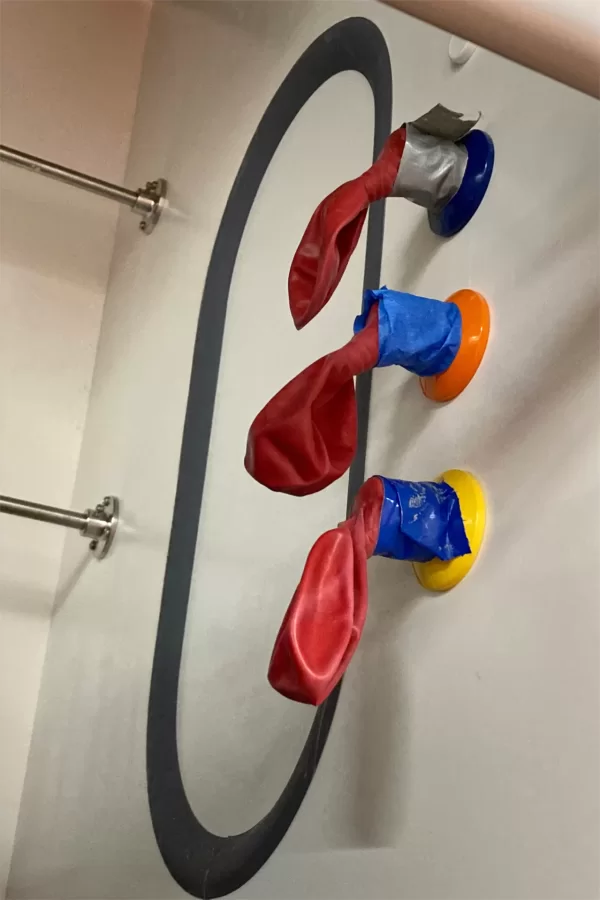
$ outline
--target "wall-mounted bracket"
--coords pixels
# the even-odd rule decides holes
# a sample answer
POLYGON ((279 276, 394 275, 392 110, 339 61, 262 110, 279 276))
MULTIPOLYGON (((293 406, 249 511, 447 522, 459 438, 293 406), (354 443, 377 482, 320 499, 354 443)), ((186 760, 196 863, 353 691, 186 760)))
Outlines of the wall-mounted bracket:
POLYGON ((97 559, 104 559, 113 544, 119 521, 119 499, 114 496, 107 496, 93 508, 87 509, 82 513, 60 508, 35 503, 2 495, 0 495, 0 512, 78 530, 83 537, 90 540, 89 547, 97 559))
POLYGON ((162 178, 147 182, 146 186, 135 191, 113 184, 0 144, 0 161, 34 172, 109 199, 127 206, 142 219, 139 226, 146 235, 150 234, 156 225, 167 202, 167 181, 162 178))

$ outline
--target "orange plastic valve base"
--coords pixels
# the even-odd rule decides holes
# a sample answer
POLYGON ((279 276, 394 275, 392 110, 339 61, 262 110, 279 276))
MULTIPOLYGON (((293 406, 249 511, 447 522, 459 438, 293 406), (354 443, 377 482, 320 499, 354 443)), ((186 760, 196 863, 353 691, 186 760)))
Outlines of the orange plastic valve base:
POLYGON ((460 347, 454 360, 446 371, 437 375, 420 378, 423 392, 427 398, 437 402, 445 402, 454 399, 466 388, 479 368, 487 346, 490 328, 490 315, 488 303, 482 295, 470 289, 462 289, 449 296, 446 302, 454 302, 460 310, 462 323, 462 334, 460 347))

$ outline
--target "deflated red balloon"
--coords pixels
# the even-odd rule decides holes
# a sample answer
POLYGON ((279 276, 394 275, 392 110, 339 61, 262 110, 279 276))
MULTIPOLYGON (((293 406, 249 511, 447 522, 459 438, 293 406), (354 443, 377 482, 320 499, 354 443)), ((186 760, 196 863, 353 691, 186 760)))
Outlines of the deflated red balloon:
POLYGON ((365 329, 357 334, 343 347, 318 360, 298 375, 278 392, 256 417, 249 430, 245 465, 247 470, 257 481, 273 490, 300 496, 321 490, 347 471, 356 452, 357 422, 354 376, 375 367, 379 353, 378 312, 376 303, 370 311, 365 329))
POLYGON ((316 706, 324 701, 340 680, 352 657, 362 633, 367 611, 367 560, 373 553, 377 542, 384 491, 382 482, 377 476, 366 480, 358 495, 352 516, 336 528, 322 535, 310 551, 301 580, 296 590, 277 637, 268 672, 269 683, 279 692, 290 699, 316 706))
POLYGON ((376 162, 361 176, 340 186, 321 202, 312 216, 292 261, 288 283, 290 308, 296 327, 301 329, 320 311, 330 298, 341 278, 359 239, 370 203, 389 196, 394 186, 405 143, 405 127, 403 126, 389 136, 376 162))

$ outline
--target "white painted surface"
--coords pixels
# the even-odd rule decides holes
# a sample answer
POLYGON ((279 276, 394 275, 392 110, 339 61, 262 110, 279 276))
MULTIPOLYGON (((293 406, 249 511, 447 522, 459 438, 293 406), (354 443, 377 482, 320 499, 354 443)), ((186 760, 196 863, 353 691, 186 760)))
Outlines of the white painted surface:
MULTIPOLYGON (((85 566, 78 539, 68 537, 61 574, 60 607, 53 622, 8 896, 24 898, 175 898, 182 894, 165 870, 153 838, 146 797, 144 753, 148 689, 195 327, 205 270, 230 185, 261 113, 286 72, 309 42, 336 19, 359 13, 377 20, 388 39, 394 75, 395 124, 414 117, 438 101, 459 109, 481 108, 498 152, 492 190, 470 228, 447 244, 430 235, 421 210, 399 201, 388 203, 382 282, 442 298, 463 285, 481 290, 493 304, 493 336, 483 369, 463 397, 441 409, 428 405, 413 379, 392 368, 375 374, 367 472, 427 479, 451 465, 474 469, 487 486, 492 518, 483 557, 467 581, 447 597, 424 597, 406 566, 379 559, 370 564, 371 595, 368 627, 345 684, 332 734, 306 802, 278 852, 238 897, 267 899, 594 900, 598 895, 600 712, 598 676, 598 260, 598 107, 593 101, 481 51, 458 73, 449 68, 447 36, 385 8, 365 3, 157 4, 153 14, 127 180, 136 181, 148 168, 166 173, 177 210, 147 242, 120 223, 75 497, 110 489, 124 498, 125 525, 113 556, 99 567, 85 566)), ((341 484, 311 499, 290 502, 238 480, 246 425, 269 392, 324 349, 342 342, 359 302, 360 251, 329 308, 299 337, 287 322, 284 278, 290 254, 315 200, 364 163, 371 129, 364 85, 345 75, 312 100, 290 133, 259 198, 235 275, 191 613, 180 706, 180 750, 187 790, 195 812, 216 829, 242 828, 277 788, 308 725, 305 712, 263 692, 270 643, 262 629, 275 630, 312 539, 339 516, 341 484), (235 524, 234 547, 227 543, 224 511, 238 502, 224 476, 228 465, 243 502, 255 504, 255 530, 235 524), (254 320, 272 313, 283 348, 267 362, 254 320), (331 165, 330 128, 349 130, 339 168, 331 165), (292 213, 275 228, 263 220, 281 193, 292 213), (257 599, 258 559, 269 588, 263 609, 257 599), (339 100, 343 89, 356 113, 354 126, 339 100), (270 561, 261 556, 270 528, 275 551, 270 561), (249 743, 245 759, 236 752, 240 735, 249 743), (223 625, 235 632, 225 647, 223 625)))
MULTIPOLYGON (((180 752, 184 781, 194 810, 208 828, 225 835, 251 827, 276 803, 303 746, 315 711, 288 702, 269 687, 265 677, 265 661, 270 657, 277 629, 298 580, 298 571, 315 536, 343 517, 347 494, 347 475, 324 491, 302 500, 268 491, 248 476, 242 464, 249 425, 256 413, 283 384, 320 355, 338 344, 354 311, 354 297, 361 291, 364 259, 364 237, 343 282, 337 304, 329 306, 322 327, 310 329, 299 339, 286 302, 289 264, 310 215, 337 177, 343 181, 368 167, 372 157, 373 112, 370 88, 360 74, 347 72, 330 80, 301 111, 280 146, 256 202, 241 248, 229 299, 221 369, 201 519, 190 612, 186 632, 180 704, 180 752), (281 203, 290 187, 290 170, 303 193, 290 205, 281 203), (222 691, 205 690, 215 680, 222 684, 222 691), (199 726, 210 739, 198 741, 199 726), (346 101, 350 94, 355 100, 351 107, 346 101)), ((193 144, 192 135, 181 143, 193 144)))
MULTIPOLYGON (((65 507, 71 502, 118 213, 114 205, 4 165, 0 172, 0 492, 65 507)), ((1 13, 1 141, 11 146, 118 182, 122 182, 136 98, 149 6, 138 2, 3 2, 1 13)), ((4 895, 50 619, 64 541, 63 530, 3 516, 0 527, 0 897, 4 895)), ((87 496, 85 506, 97 498, 87 496)))

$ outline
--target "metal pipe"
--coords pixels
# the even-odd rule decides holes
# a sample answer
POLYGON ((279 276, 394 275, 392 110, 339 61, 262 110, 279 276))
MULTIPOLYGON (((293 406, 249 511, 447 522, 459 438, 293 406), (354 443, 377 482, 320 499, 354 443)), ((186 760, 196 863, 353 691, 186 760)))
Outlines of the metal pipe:
POLYGON ((105 181, 0 144, 0 161, 4 162, 53 179, 127 206, 134 212, 142 217, 140 227, 146 234, 150 233, 157 222, 166 203, 166 181, 162 179, 147 183, 145 187, 134 191, 105 181))
POLYGON ((6 496, 0 494, 0 512, 79 530, 85 527, 89 517, 84 513, 80 513, 51 506, 31 502, 6 496))
POLYGON ((123 204, 133 208, 137 202, 137 193, 76 171, 22 152, 4 145, 0 145, 0 160, 28 170, 80 188, 123 204))
POLYGON ((587 26, 568 14, 568 2, 562 14, 555 13, 552 7, 544 8, 529 2, 497 0, 401 0, 381 0, 386 4, 467 40, 596 98, 600 97, 600 33, 590 20, 587 26))
POLYGON ((114 539, 118 524, 119 504, 117 497, 108 496, 93 508, 85 510, 83 513, 15 498, 0 494, 0 512, 77 530, 84 538, 91 538, 90 548, 100 560, 106 555, 114 539))

